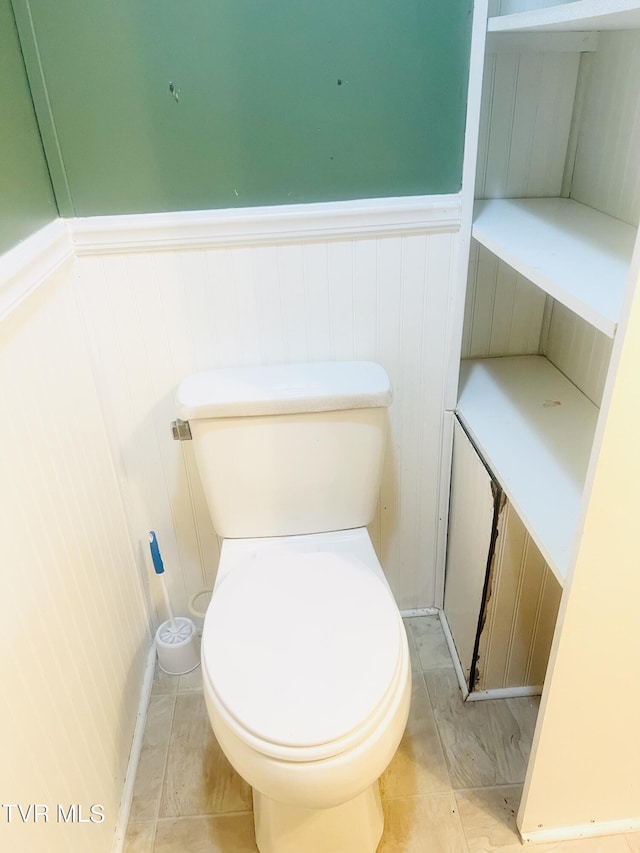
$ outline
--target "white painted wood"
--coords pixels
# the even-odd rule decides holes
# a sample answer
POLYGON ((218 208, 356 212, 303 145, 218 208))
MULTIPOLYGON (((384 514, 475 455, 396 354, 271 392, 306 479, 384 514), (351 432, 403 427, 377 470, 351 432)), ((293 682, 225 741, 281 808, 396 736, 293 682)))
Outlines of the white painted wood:
POLYGON ((559 302, 552 302, 549 326, 541 351, 555 367, 580 389, 596 406, 600 407, 610 363, 613 340, 579 317, 559 302))
POLYGON ((466 696, 466 701, 481 701, 495 699, 519 698, 523 697, 538 696, 542 691, 542 685, 499 688, 494 688, 483 690, 475 690, 466 696))
POLYGON ((462 362, 458 415, 507 495, 542 554, 562 585, 564 580, 577 527, 577 520, 598 412, 595 406, 542 356, 524 356, 462 362))
POLYGON ((629 266, 636 237, 635 228, 570 200, 558 199, 497 199, 477 202, 472 236, 496 255, 545 291, 609 336, 613 336, 618 323, 629 272, 629 266))
POLYGON ((571 124, 572 109, 580 62, 580 53, 532 52, 528 48, 515 52, 491 54, 487 56, 483 80, 482 106, 475 194, 480 198, 560 196, 571 124))
POLYGON ((469 683, 491 545, 494 511, 494 499, 491 477, 459 423, 455 423, 454 434, 447 557, 447 576, 443 609, 466 685, 469 683))
POLYGON ((155 643, 149 647, 143 678, 137 715, 122 793, 113 845, 111 853, 124 853, 124 845, 131 808, 137 771, 143 744, 148 710, 156 667, 157 655, 155 643))
POLYGON ((116 252, 149 251, 153 249, 173 250, 270 244, 330 239, 418 233, 457 230, 460 222, 460 196, 456 194, 435 196, 417 196, 233 209, 87 217, 67 220, 72 233, 77 255, 116 252))
POLYGON ((459 356, 464 329, 466 280, 468 271, 474 199, 474 177, 476 172, 486 34, 487 0, 477 0, 473 4, 473 10, 465 127, 465 141, 463 159, 461 203, 461 218, 447 304, 446 329, 447 346, 443 366, 442 424, 440 457, 441 461, 439 491, 438 524, 434 584, 433 604, 441 609, 444 599, 450 478, 454 420, 453 411, 456 405, 459 370, 459 356))
MULTIPOLYGON (((597 433, 580 522, 582 534, 575 547, 572 571, 565 590, 518 818, 518 826, 523 836, 541 840, 572 837, 588 832, 607 833, 638 829, 640 741, 637 736, 640 698, 638 607, 640 596, 640 573, 638 569, 638 515, 637 484, 640 477, 640 444, 635 438, 635 427, 640 417, 640 385, 637 378, 640 361, 640 286, 629 292, 625 321, 615 341, 610 374, 597 433), (594 613, 604 614, 604 630, 594 630, 594 613), (585 685, 597 685, 585 701, 585 685)), ((639 281, 640 251, 634 260, 635 281, 639 281)))
POLYGON ((471 249, 465 313, 464 334, 461 351, 463 358, 477 358, 540 353, 545 312, 546 296, 544 292, 474 240, 471 249))
POLYGON ((535 32, 518 34, 514 34, 510 32, 488 32, 486 42, 486 48, 487 54, 500 53, 524 53, 534 51, 540 53, 558 53, 582 52, 586 53, 595 52, 598 48, 598 34, 594 32, 551 32, 539 33, 535 32))
MULTIPOLYGON (((564 5, 565 0, 490 0, 489 13, 490 16, 513 14, 520 12, 535 10, 552 6, 564 5)), ((569 0, 569 2, 575 2, 575 0, 569 0)))
POLYGON ((575 164, 572 177, 571 196, 576 200, 635 226, 640 222, 640 101, 640 30, 600 34, 598 52, 590 56, 575 164))
MULTIPOLYGON (((150 641, 148 618, 128 535, 124 509, 87 350, 84 328, 75 298, 71 271, 66 263, 44 278, 36 271, 30 294, 0 323, 0 379, 2 398, 0 478, 3 484, 0 517, 0 578, 3 592, 2 695, 0 699, 0 782, 4 802, 49 804, 49 824, 15 821, 2 826, 2 847, 27 853, 46 849, 52 853, 80 849, 106 853, 111 850, 140 697, 140 687, 150 641), (82 804, 85 819, 91 804, 102 804, 105 818, 101 823, 56 822, 56 805, 82 804)), ((29 269, 40 271, 49 251, 36 238, 29 269)))
POLYGON ((456 678, 464 701, 468 698, 469 694, 468 686, 465 679, 465 675, 462 669, 453 637, 444 610, 440 610, 439 614, 439 618, 445 638, 451 657, 456 678))
POLYGON ((0 259, 0 321, 6 317, 43 283, 60 268, 71 263, 74 253, 69 231, 65 221, 57 219, 45 226, 26 240, 4 253, 0 259))
POLYGON ((592 821, 587 824, 530 831, 521 834, 523 842, 534 844, 547 844, 582 839, 636 833, 640 832, 640 818, 626 818, 628 819, 605 821, 592 821))
POLYGON ((616 30, 640 27, 640 4, 635 0, 578 0, 574 2, 489 18, 488 27, 490 32, 556 31, 569 30, 616 30))
POLYGON ((495 554, 491 567, 479 644, 473 693, 506 689, 530 688, 541 692, 559 606, 561 588, 508 500, 499 515, 495 554))

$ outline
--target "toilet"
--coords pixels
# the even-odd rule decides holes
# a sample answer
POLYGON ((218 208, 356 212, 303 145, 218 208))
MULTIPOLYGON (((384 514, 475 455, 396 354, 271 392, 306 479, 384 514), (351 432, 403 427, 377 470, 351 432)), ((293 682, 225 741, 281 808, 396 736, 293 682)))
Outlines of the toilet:
POLYGON ((189 423, 195 457, 214 526, 222 541, 218 573, 204 622, 201 651, 204 696, 213 731, 230 764, 252 786, 256 842, 260 853, 374 853, 383 832, 383 817, 378 781, 401 741, 409 712, 411 677, 407 640, 402 620, 366 529, 375 514, 385 446, 386 410, 392 398, 389 380, 382 367, 371 362, 331 362, 211 370, 189 376, 177 391, 177 417, 189 423))

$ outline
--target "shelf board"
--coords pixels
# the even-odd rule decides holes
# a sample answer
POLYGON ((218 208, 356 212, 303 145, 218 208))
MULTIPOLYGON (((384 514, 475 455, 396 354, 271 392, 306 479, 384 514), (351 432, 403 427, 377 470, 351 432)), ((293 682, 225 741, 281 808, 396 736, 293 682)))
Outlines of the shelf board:
POLYGON ((474 210, 473 237, 498 257, 546 292, 610 337, 614 336, 621 312, 636 235, 634 227, 572 200, 561 198, 537 198, 533 199, 494 199, 477 201, 474 210))
POLYGON ((543 356, 518 356, 463 361, 461 366, 460 393, 456 414, 494 475, 560 583, 564 583, 576 529, 582 494, 598 413, 598 408, 543 356))
POLYGON ((616 30, 640 28, 640 2, 636 0, 577 0, 573 2, 530 11, 488 18, 488 32, 531 32, 616 30))

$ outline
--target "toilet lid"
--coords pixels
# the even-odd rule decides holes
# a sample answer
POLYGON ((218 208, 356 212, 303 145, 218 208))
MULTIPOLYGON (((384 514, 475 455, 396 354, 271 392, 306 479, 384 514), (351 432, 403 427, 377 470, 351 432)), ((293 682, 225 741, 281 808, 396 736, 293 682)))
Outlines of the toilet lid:
POLYGON ((333 742, 360 727, 377 708, 391 684, 401 653, 401 621, 390 591, 375 574, 357 559, 327 552, 258 556, 234 568, 216 589, 207 612, 202 639, 203 662, 216 695, 229 714, 247 731, 267 743, 293 747, 308 747, 333 742))

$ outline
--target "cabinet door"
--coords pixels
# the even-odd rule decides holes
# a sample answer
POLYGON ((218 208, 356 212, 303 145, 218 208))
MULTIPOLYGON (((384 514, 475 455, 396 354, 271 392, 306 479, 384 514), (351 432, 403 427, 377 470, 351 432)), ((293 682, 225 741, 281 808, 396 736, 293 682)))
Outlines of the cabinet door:
POLYGON ((457 420, 455 424, 444 606, 444 612, 467 688, 474 698, 485 698, 489 695, 516 695, 541 692, 560 601, 561 588, 512 506, 485 465, 457 420))
POLYGON ((485 588, 483 612, 477 652, 473 668, 474 681, 472 687, 474 691, 501 691, 526 688, 528 692, 540 693, 544 680, 562 591, 558 582, 510 503, 506 501, 500 513, 495 550, 485 588))
POLYGON ((499 504, 500 490, 492 478, 457 420, 454 427, 454 439, 444 605, 445 615, 467 685, 470 681, 482 608, 485 582, 494 539, 496 508, 499 504))

